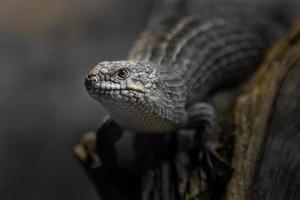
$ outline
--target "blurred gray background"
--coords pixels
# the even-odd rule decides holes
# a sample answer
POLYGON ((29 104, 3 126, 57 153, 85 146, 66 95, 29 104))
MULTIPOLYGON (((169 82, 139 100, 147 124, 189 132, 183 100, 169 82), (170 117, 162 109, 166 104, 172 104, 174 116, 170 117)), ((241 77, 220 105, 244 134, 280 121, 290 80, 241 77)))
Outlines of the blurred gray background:
POLYGON ((83 132, 97 127, 104 114, 102 107, 88 96, 84 89, 83 83, 84 77, 93 65, 103 60, 125 59, 130 47, 145 25, 150 6, 150 0, 129 0, 123 1, 111 0, 0 0, 0 133, 0 200, 23 200, 87 199, 98 199, 91 183, 73 155, 72 148, 78 141, 83 132))
MULTIPOLYGON (((137 37, 146 25, 151 6, 152 0, 24 0, 0 0, 0 7, 0 169, 0 200, 40 200, 83 199, 88 200, 98 199, 95 190, 73 155, 72 148, 78 141, 81 135, 88 130, 95 129, 105 114, 102 107, 88 96, 83 87, 83 79, 92 66, 103 60, 118 60, 126 58, 127 53, 137 37)), ((298 12, 299 7, 292 6, 288 9, 298 12)), ((299 0, 289 0, 295 3, 299 0)), ((264 0, 268 2, 273 0, 264 0)))

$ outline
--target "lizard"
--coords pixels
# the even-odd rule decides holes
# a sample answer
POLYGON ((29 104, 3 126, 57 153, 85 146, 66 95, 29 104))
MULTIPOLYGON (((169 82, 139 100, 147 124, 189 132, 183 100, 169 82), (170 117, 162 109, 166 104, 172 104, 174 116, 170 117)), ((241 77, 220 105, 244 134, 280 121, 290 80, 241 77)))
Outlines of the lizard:
POLYGON ((270 19, 252 15, 231 14, 230 10, 225 14, 214 13, 212 9, 212 14, 205 15, 175 15, 162 18, 147 28, 136 42, 129 55, 127 60, 101 62, 93 68, 85 79, 85 86, 90 96, 101 103, 109 112, 112 119, 125 130, 136 132, 151 133, 164 133, 175 132, 181 129, 194 129, 199 131, 201 143, 204 148, 211 149, 214 131, 216 126, 216 119, 217 113, 213 105, 207 102, 208 97, 219 89, 246 79, 255 71, 266 50, 275 39, 280 35, 279 26, 270 19))

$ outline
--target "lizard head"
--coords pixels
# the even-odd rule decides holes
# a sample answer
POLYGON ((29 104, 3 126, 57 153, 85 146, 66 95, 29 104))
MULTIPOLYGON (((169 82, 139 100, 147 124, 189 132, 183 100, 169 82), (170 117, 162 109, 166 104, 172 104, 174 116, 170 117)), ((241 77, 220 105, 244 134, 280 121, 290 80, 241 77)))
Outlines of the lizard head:
POLYGON ((95 66, 88 75, 88 76, 85 80, 85 86, 90 96, 100 102, 109 112, 113 120, 114 120, 121 126, 126 129, 137 131, 149 132, 157 132, 157 130, 151 130, 156 128, 161 130, 164 129, 165 124, 158 124, 166 121, 161 119, 160 118, 160 114, 158 113, 159 107, 164 95, 162 86, 158 76, 157 67, 151 64, 137 61, 115 61, 111 62, 102 62, 95 66))

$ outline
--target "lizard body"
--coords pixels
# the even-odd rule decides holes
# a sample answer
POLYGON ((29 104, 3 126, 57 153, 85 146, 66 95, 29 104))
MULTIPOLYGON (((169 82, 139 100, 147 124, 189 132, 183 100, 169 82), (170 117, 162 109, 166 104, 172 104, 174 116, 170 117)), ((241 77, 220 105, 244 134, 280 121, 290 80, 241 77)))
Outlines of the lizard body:
POLYGON ((197 127, 201 122, 213 126, 215 119, 215 112, 213 106, 205 102, 207 97, 214 91, 219 88, 246 78, 253 72, 260 61, 266 49, 278 35, 278 28, 269 21, 260 18, 233 16, 221 17, 216 15, 207 17, 186 16, 180 17, 170 17, 163 19, 154 26, 148 28, 137 41, 129 56, 128 60, 122 61, 101 62, 92 69, 85 81, 86 89, 93 98, 101 102, 109 112, 113 120, 126 130, 138 132, 170 132, 185 127, 197 127))

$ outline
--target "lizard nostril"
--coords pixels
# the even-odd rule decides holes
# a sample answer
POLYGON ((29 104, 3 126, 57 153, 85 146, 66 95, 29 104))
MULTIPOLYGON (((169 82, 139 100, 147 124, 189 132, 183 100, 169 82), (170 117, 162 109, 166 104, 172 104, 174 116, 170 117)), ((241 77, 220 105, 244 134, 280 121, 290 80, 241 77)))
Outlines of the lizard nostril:
POLYGON ((89 74, 88 77, 88 78, 91 82, 95 82, 99 79, 98 78, 97 76, 93 74, 89 74))
POLYGON ((87 75, 89 76, 85 78, 85 85, 88 87, 93 87, 95 83, 96 84, 98 80, 98 77, 95 75, 89 74, 91 75, 87 75))

